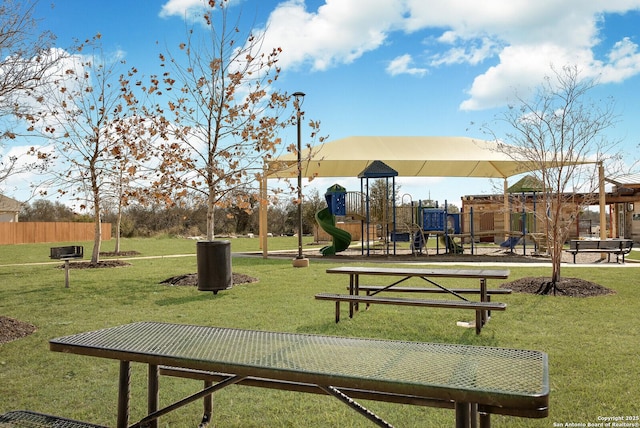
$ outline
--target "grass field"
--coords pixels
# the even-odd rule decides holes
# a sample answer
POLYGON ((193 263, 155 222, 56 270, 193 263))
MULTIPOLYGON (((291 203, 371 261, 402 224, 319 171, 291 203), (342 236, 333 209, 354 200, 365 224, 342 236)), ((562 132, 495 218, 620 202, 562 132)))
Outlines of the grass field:
MULTIPOLYGON (((141 257, 127 261, 132 265, 120 268, 71 270, 70 288, 64 288, 64 271, 48 259, 50 244, 0 246, 0 314, 36 325, 37 331, 27 337, 0 345, 0 413, 23 408, 113 426, 115 419, 118 365, 115 361, 49 352, 48 339, 78 332, 146 320, 279 331, 535 349, 549 353, 551 390, 549 418, 538 420, 493 416, 494 427, 549 427, 569 423, 598 423, 602 417, 640 417, 640 267, 563 266, 562 276, 581 277, 615 290, 616 294, 582 299, 515 294, 494 299, 508 303, 507 311, 496 313, 478 337, 473 330, 456 327, 456 322, 473 315, 459 311, 380 305, 334 324, 332 302, 318 302, 312 297, 319 292, 345 292, 346 278, 324 274, 325 269, 339 264, 312 258, 310 268, 292 269, 291 260, 233 257, 233 271, 258 278, 257 283, 239 285, 217 294, 199 292, 193 287, 174 287, 158 284, 167 277, 196 272, 195 242, 178 238, 123 240, 122 251, 138 251, 141 257)), ((329 427, 369 427, 371 423, 331 397, 233 386, 214 394, 214 422, 216 427, 329 427)), ((453 411, 373 402, 364 403, 397 427, 436 427, 453 425, 453 411)), ((133 364, 131 420, 139 418, 146 407, 146 367, 133 364)), ((162 378, 160 391, 161 405, 194 392, 199 383, 181 379, 162 378)), ((161 427, 195 427, 202 413, 199 401, 161 419, 161 427)), ((549 275, 549 267, 510 267, 512 278, 549 275)), ((257 239, 234 239, 232 252, 259 251, 257 239)), ((269 238, 269 250, 296 248, 296 238, 269 238)), ((111 252, 114 242, 105 242, 102 250, 111 252)), ((489 287, 498 287, 501 282, 489 280, 489 287)), ((81 243, 90 255, 91 243, 81 243)))

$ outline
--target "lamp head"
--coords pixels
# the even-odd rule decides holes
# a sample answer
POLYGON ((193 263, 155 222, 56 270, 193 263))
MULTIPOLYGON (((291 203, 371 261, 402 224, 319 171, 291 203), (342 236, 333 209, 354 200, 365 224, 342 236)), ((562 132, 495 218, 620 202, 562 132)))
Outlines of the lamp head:
POLYGON ((302 102, 305 95, 305 93, 298 91, 299 92, 295 92, 291 95, 294 97, 297 104, 299 106, 302 102))

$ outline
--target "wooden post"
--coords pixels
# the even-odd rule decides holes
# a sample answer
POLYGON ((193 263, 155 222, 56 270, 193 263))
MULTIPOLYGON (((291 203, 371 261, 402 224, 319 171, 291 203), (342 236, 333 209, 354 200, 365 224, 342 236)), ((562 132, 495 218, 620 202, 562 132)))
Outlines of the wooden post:
POLYGON ((508 191, 508 182, 505 177, 503 185, 503 207, 504 213, 503 218, 504 222, 503 229, 505 233, 504 238, 505 241, 510 238, 510 214, 509 210, 508 191))
POLYGON ((263 173, 260 182, 260 194, 259 217, 259 233, 260 247, 262 250, 262 254, 265 259, 268 257, 268 221, 267 216, 268 211, 267 188, 267 171, 266 166, 263 169, 263 173))
MULTIPOLYGON (((606 204, 605 183, 604 168, 602 160, 598 165, 599 179, 599 206, 600 214, 599 212, 600 222, 600 239, 603 240, 607 239, 606 232, 606 215, 605 208, 606 204)), ((604 260, 605 254, 601 252, 601 260, 604 260)))

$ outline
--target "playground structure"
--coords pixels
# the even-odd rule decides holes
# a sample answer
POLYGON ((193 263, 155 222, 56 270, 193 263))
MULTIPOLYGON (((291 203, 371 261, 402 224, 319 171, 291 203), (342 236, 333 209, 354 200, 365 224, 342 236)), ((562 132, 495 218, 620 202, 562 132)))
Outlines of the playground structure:
MULTIPOLYGON (((361 174, 361 192, 350 192, 338 185, 329 188, 326 196, 328 208, 317 213, 316 217, 320 226, 332 236, 333 244, 322 249, 322 255, 331 255, 349 248, 353 236, 342 229, 360 224, 361 255, 369 255, 373 251, 397 255, 397 242, 408 242, 412 254, 416 255, 426 253, 426 245, 431 235, 436 237, 436 253, 460 254, 467 252, 475 254, 478 243, 490 242, 501 246, 496 250, 514 253, 521 248, 523 254, 527 254, 527 248, 531 249, 533 254, 546 254, 548 250, 547 237, 543 222, 546 208, 539 183, 535 183, 530 176, 525 177, 506 190, 505 195, 489 195, 463 196, 461 211, 456 213, 450 212, 446 200, 443 207, 423 205, 422 201, 413 202, 410 195, 403 195, 400 205, 396 207, 395 180, 396 172, 380 161, 374 161, 361 174), (384 184, 379 185, 374 199, 370 193, 372 187, 369 182, 371 178, 384 179, 384 184), (335 216, 342 216, 341 222, 337 224, 335 216)), ((609 224, 602 225, 607 237, 627 237, 625 232, 633 230, 627 225, 634 220, 640 220, 640 215, 634 214, 634 203, 617 201, 622 197, 618 193, 606 194, 605 198, 610 209, 609 224)), ((567 203, 567 217, 575 224, 568 239, 590 238, 596 235, 591 225, 585 229, 579 215, 576 220, 570 215, 576 208, 567 203)), ((574 203, 580 205, 582 196, 576 193, 574 203)))
POLYGON ((423 206, 421 201, 394 207, 392 203, 382 204, 372 204, 366 193, 351 191, 335 191, 341 186, 333 185, 325 195, 328 206, 315 214, 318 225, 331 237, 333 244, 324 247, 319 251, 324 255, 332 255, 347 249, 351 243, 351 234, 345 230, 349 224, 359 223, 360 229, 361 255, 369 255, 374 251, 386 254, 397 254, 396 242, 408 242, 412 254, 416 255, 426 253, 426 245, 431 235, 436 237, 436 252, 443 250, 447 253, 460 254, 464 252, 462 244, 459 240, 464 236, 461 229, 462 213, 448 213, 446 207, 423 206), (342 220, 338 224, 336 216, 342 220))
POLYGON ((317 212, 315 215, 316 220, 319 226, 332 237, 332 244, 321 248, 320 253, 324 256, 334 255, 338 252, 346 250, 349 246, 351 242, 351 233, 337 227, 335 219, 336 215, 346 215, 346 206, 345 199, 346 189, 341 186, 335 184, 329 188, 325 194, 325 199, 327 203, 327 207, 317 212))
POLYGON ((336 224, 336 216, 341 216, 346 220, 360 223, 361 254, 369 256, 372 250, 382 249, 385 254, 397 254, 397 242, 408 242, 413 255, 423 254, 430 235, 437 235, 436 252, 439 253, 441 244, 446 253, 462 254, 464 250, 461 242, 455 241, 463 236, 461 228, 461 213, 449 213, 446 201, 444 208, 429 206, 423 206, 421 200, 415 205, 412 200, 407 204, 403 202, 400 207, 396 206, 395 179, 398 173, 381 161, 374 161, 357 176, 361 179, 361 192, 347 192, 345 188, 336 184, 327 189, 325 196, 327 207, 317 212, 315 217, 318 224, 332 239, 332 244, 324 247, 320 251, 323 256, 334 255, 350 247, 352 235, 336 224), (380 180, 377 189, 369 185, 372 179, 380 180), (370 193, 376 191, 375 199, 370 193))
MULTIPOLYGON (((388 255, 393 247, 393 255, 396 255, 396 242, 410 242, 410 247, 413 254, 422 254, 430 235, 437 235, 439 239, 435 251, 440 252, 439 246, 442 245, 446 252, 459 254, 464 251, 461 245, 454 241, 454 237, 459 236, 461 231, 460 214, 447 212, 446 208, 424 207, 421 202, 397 207, 393 202, 396 198, 386 198, 380 203, 373 203, 368 192, 348 192, 341 185, 335 184, 325 192, 327 207, 318 211, 315 216, 318 226, 332 238, 332 244, 321 248, 320 253, 324 256, 334 255, 349 248, 353 237, 345 228, 345 222, 341 222, 342 228, 337 224, 336 217, 341 217, 351 223, 360 222, 361 253, 369 256, 373 248, 380 249, 388 255)), ((385 194, 389 195, 388 189, 385 187, 385 194)), ((362 188, 368 190, 368 184, 362 188)))
MULTIPOLYGON (((361 255, 369 255, 372 251, 397 255, 396 243, 408 242, 411 253, 415 255, 426 254, 426 245, 430 239, 436 239, 436 254, 443 252, 448 254, 477 253, 478 244, 492 243, 498 245, 497 251, 539 254, 547 254, 547 241, 542 220, 545 208, 542 196, 530 192, 510 193, 505 207, 503 195, 478 195, 462 197, 462 207, 459 213, 450 213, 447 201, 441 206, 424 205, 422 201, 412 201, 410 195, 403 195, 398 205, 393 207, 390 197, 386 204, 373 203, 366 193, 346 190, 339 198, 344 201, 340 211, 334 212, 340 221, 333 219, 331 225, 338 230, 342 228, 353 230, 359 228, 361 245, 361 255)), ((609 224, 604 225, 608 237, 623 237, 620 226, 621 212, 627 214, 628 204, 617 204, 624 207, 609 213, 609 224)), ((583 239, 598 236, 598 230, 577 217, 568 239, 583 239)), ((347 247, 344 242, 335 248, 347 247)))
POLYGON ((397 255, 397 242, 408 242, 412 255, 426 254, 426 245, 431 235, 436 238, 436 253, 440 254, 441 248, 448 254, 463 254, 466 244, 471 254, 475 253, 477 242, 492 242, 499 245, 505 251, 514 252, 517 246, 521 246, 524 255, 528 244, 535 254, 546 250, 546 234, 537 232, 543 229, 536 217, 541 214, 542 204, 536 204, 536 191, 530 183, 518 183, 510 188, 508 205, 509 211, 507 216, 509 223, 505 225, 504 202, 492 197, 483 199, 490 204, 478 204, 480 198, 473 204, 474 197, 464 197, 462 211, 455 213, 450 211, 446 200, 443 206, 423 205, 422 201, 413 202, 410 195, 403 195, 399 207, 395 202, 395 171, 380 162, 373 162, 361 175, 361 192, 348 191, 337 184, 329 188, 325 194, 328 207, 315 214, 318 225, 332 237, 332 244, 321 248, 322 255, 333 255, 349 248, 353 236, 344 229, 358 222, 360 227, 361 254, 369 256, 374 251, 397 255), (383 185, 378 184, 376 198, 372 198, 369 178, 384 179, 383 185), (341 217, 341 223, 336 224, 336 216, 341 217))

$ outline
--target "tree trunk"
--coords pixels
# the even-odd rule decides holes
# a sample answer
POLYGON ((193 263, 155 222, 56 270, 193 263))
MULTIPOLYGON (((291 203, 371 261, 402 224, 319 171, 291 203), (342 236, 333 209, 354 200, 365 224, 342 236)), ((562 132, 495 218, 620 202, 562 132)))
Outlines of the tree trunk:
POLYGON ((118 204, 118 211, 116 221, 115 242, 115 246, 114 251, 117 255, 120 251, 120 235, 122 215, 122 204, 118 204))
POLYGON ((557 291, 559 291, 558 284, 561 278, 560 274, 561 270, 562 254, 564 241, 554 228, 552 226, 553 236, 548 238, 550 242, 549 248, 551 257, 552 269, 551 280, 543 285, 537 290, 537 294, 547 295, 550 294, 556 295, 557 291))
POLYGON ((215 206, 212 195, 210 194, 208 199, 207 214, 207 232, 206 230, 207 241, 212 241, 215 239, 214 226, 214 210, 215 206))
POLYGON ((91 181, 92 183, 93 203, 94 225, 94 246, 91 258, 91 263, 95 264, 99 262, 99 258, 101 247, 102 234, 101 227, 101 208, 100 206, 101 202, 99 190, 95 176, 95 174, 92 170, 92 177, 91 181))
POLYGON ((101 240, 102 236, 101 229, 101 225, 100 210, 97 206, 94 210, 94 246, 91 258, 91 263, 99 263, 99 258, 101 247, 101 240))

